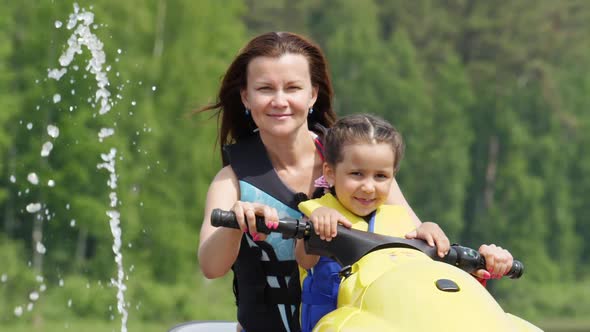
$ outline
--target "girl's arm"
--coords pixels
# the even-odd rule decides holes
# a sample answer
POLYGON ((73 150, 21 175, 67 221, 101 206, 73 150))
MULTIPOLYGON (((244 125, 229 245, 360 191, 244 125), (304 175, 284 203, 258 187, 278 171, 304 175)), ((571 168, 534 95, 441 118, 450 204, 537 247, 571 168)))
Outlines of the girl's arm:
POLYGON ((304 246, 304 242, 303 238, 296 241, 296 243, 295 254, 298 265, 307 270, 315 266, 319 260, 319 256, 313 255, 307 255, 305 252, 304 246))

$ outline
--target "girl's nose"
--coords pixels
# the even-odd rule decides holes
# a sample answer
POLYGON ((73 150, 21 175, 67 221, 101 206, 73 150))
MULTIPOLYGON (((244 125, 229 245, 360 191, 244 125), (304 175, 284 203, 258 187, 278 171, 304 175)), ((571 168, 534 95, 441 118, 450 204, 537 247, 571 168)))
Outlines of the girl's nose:
POLYGON ((365 180, 361 188, 364 192, 369 193, 370 193, 374 192, 375 188, 374 184, 372 181, 368 180, 366 182, 365 180))

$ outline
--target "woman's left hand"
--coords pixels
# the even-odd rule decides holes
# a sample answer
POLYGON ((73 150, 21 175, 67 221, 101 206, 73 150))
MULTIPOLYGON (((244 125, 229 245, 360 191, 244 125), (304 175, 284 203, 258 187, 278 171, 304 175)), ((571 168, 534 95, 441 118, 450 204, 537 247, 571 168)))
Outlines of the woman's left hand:
POLYGON ((475 272, 474 275, 479 278, 484 280, 491 279, 500 279, 509 272, 512 267, 513 262, 513 258, 509 251, 493 244, 489 245, 481 245, 478 251, 486 259, 486 269, 481 269, 475 272))

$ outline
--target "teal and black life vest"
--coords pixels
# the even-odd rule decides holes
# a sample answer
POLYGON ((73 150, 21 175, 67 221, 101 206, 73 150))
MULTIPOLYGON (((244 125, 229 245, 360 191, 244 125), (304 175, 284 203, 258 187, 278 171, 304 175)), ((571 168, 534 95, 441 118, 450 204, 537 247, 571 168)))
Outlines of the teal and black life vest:
MULTIPOLYGON (((234 275, 234 291, 238 308, 238 320, 246 331, 283 331, 296 332, 300 331, 299 316, 299 309, 301 294, 298 266, 295 260, 294 247, 294 240, 284 240, 280 234, 272 233, 263 241, 254 241, 248 232, 242 238, 239 254, 232 268, 234 275)), ((240 200, 265 204, 276 209, 280 218, 288 217, 299 218, 303 215, 298 211, 297 206, 304 194, 295 193, 280 180, 271 163, 260 137, 256 134, 237 143, 224 148, 225 161, 230 164, 238 179, 240 188, 240 200)))

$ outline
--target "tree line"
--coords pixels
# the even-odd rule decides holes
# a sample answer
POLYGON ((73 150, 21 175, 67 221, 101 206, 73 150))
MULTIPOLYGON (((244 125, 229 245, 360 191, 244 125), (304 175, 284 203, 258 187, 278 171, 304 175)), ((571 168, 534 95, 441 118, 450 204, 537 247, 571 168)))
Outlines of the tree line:
POLYGON ((101 117, 93 101, 97 82, 84 70, 91 56, 86 51, 76 57, 66 75, 58 81, 47 79, 48 69, 58 67, 58 60, 72 31, 65 26, 74 4, 69 2, 7 2, 0 17, 0 202, 0 321, 18 321, 13 308, 34 303, 30 314, 57 318, 69 315, 107 318, 117 316, 111 279, 116 273, 107 214, 109 200, 108 173, 97 168, 101 155, 115 146, 124 261, 128 278, 127 298, 132 315, 145 319, 235 319, 229 279, 208 282, 200 276, 195 255, 207 186, 221 165, 215 144, 216 118, 213 114, 194 115, 191 111, 213 100, 225 68, 247 40, 259 32, 289 30, 309 36, 320 44, 328 57, 335 90, 335 108, 339 115, 368 111, 388 119, 402 132, 407 146, 397 182, 420 219, 437 221, 453 241, 474 247, 482 243, 495 243, 508 249, 526 265, 525 277, 517 282, 497 281, 490 288, 510 312, 533 318, 557 316, 580 317, 590 310, 590 303, 580 290, 588 287, 590 244, 583 240, 590 236, 586 193, 590 192, 590 115, 588 38, 590 5, 583 1, 518 1, 446 0, 386 1, 382 0, 224 1, 96 1, 78 1, 79 6, 95 14, 93 30, 104 43, 113 104, 111 112, 101 117), (116 133, 100 142, 97 134, 104 127, 114 128, 116 133), (39 156, 43 143, 52 140, 54 148, 48 157, 39 156), (60 135, 53 140, 46 131, 49 124, 60 128, 60 135), (43 208, 33 214, 27 211, 26 205, 39 202, 43 208), (32 172, 40 179, 36 185, 27 179, 32 172), (29 299, 30 292, 41 292, 38 301, 29 299))

